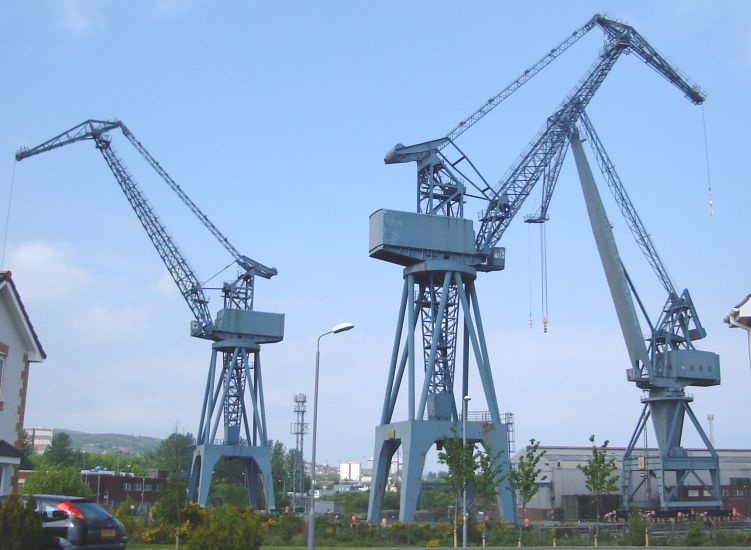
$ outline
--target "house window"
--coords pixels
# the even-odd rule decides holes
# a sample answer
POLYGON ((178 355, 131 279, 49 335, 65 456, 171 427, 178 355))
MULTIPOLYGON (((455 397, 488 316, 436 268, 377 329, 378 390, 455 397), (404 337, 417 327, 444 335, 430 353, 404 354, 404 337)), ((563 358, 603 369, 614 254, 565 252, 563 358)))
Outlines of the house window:
POLYGON ((700 490, 696 489, 689 489, 688 491, 688 495, 689 497, 693 497, 695 498, 701 496, 700 494, 700 490))
POLYGON ((6 361, 6 354, 0 352, 0 412, 4 410, 4 399, 6 390, 5 390, 4 386, 5 370, 4 365, 6 361))

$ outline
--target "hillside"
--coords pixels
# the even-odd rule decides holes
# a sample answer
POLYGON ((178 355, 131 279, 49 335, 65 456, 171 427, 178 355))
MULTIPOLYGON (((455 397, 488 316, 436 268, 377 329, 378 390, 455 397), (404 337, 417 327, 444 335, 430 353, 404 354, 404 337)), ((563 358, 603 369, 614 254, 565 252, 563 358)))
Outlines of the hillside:
POLYGON ((92 434, 66 429, 57 430, 70 435, 72 447, 77 450, 88 452, 113 454, 128 455, 141 455, 156 450, 161 441, 160 439, 151 437, 119 434, 92 434))

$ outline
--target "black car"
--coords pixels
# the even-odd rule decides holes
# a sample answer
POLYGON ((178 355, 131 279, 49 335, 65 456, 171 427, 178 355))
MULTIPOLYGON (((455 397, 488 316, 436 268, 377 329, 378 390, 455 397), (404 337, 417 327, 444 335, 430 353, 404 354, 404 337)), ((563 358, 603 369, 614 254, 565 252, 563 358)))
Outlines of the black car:
POLYGON ((44 533, 42 545, 43 550, 52 549, 118 550, 125 549, 128 540, 122 523, 90 498, 53 495, 33 495, 36 502, 36 508, 43 520, 43 529, 44 533))

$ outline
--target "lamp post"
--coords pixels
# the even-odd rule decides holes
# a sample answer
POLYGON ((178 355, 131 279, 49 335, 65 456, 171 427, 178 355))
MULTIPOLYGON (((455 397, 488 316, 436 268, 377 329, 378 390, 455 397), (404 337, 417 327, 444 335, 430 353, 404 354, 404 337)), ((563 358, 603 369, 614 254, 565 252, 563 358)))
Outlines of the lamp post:
POLYGON ((313 417, 312 440, 311 469, 310 504, 309 509, 307 550, 314 550, 315 525, 314 506, 314 492, 316 461, 317 412, 320 353, 320 341, 322 337, 331 334, 337 334, 355 328, 352 323, 346 322, 337 325, 330 330, 320 335, 317 341, 314 392, 313 417))
MULTIPOLYGON (((462 508, 463 515, 462 536, 462 546, 465 550, 467 547, 467 518, 468 520, 467 509, 466 472, 463 472, 462 483, 463 483, 462 508)), ((466 421, 468 406, 470 400, 470 396, 466 395, 463 398, 462 425, 462 453, 466 453, 466 421)))

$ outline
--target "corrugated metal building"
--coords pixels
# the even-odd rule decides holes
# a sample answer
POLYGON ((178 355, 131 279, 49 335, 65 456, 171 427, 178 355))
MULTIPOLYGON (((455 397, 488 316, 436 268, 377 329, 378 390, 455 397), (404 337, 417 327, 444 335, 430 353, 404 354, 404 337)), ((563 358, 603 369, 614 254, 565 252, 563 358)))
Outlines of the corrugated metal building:
MULTIPOLYGON (((539 492, 527 506, 527 517, 531 520, 553 519, 564 520, 594 519, 594 512, 591 497, 585 485, 585 476, 576 466, 584 466, 592 456, 592 447, 539 447, 546 453, 540 464, 542 470, 538 478, 539 492)), ((751 517, 751 450, 735 449, 718 450, 720 461, 720 480, 723 503, 726 509, 735 511, 743 517, 751 517)), ((643 474, 645 481, 636 494, 634 501, 641 509, 658 509, 658 498, 655 481, 649 478, 645 469, 643 474)), ((604 495, 600 510, 601 516, 620 507, 621 494, 604 495)), ((697 508, 701 508, 701 500, 704 496, 702 487, 697 482, 696 486, 689 486, 687 498, 697 500, 697 508)), ((618 475, 625 448, 607 448, 607 456, 615 459, 618 475)), ((658 456, 658 449, 649 448, 642 451, 648 457, 658 456)), ((515 465, 526 450, 522 449, 511 458, 515 465)))

